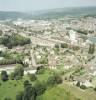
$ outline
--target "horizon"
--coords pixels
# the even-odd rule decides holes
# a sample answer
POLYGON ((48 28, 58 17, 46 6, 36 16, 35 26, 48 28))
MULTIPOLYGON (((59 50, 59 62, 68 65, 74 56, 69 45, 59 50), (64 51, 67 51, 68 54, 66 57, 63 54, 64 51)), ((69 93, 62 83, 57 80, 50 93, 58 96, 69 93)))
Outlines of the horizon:
POLYGON ((41 1, 34 0, 36 1, 30 0, 9 0, 11 1, 7 0, 6 1, 4 0, 0 0, 0 11, 9 11, 24 12, 33 12, 31 11, 35 12, 33 11, 48 10, 53 9, 66 8, 81 7, 93 7, 95 6, 96 8, 96 0, 51 0, 53 1, 49 0, 39 0, 41 1))
POLYGON ((71 9, 82 8, 80 9, 87 8, 96 8, 96 6, 82 6, 80 7, 76 6, 74 7, 68 7, 56 8, 43 9, 31 11, 22 11, 10 10, 5 10, 7 11, 3 10, 0 10, 0 12, 12 12, 25 13, 30 13, 31 12, 32 13, 37 12, 41 11, 39 12, 45 11, 49 11, 59 9, 71 9))

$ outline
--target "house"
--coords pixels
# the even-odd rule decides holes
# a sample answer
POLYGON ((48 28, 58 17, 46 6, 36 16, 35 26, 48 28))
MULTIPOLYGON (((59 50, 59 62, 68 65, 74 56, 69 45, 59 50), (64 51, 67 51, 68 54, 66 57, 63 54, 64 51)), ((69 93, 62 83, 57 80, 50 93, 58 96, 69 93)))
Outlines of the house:
POLYGON ((2 45, 0 45, 0 51, 5 52, 8 48, 2 45))
POLYGON ((58 62, 58 57, 53 55, 49 55, 48 58, 48 64, 51 70, 52 69, 56 69, 56 66, 58 62))
POLYGON ((77 85, 78 82, 80 82, 80 86, 85 85, 83 86, 90 87, 94 87, 92 83, 91 84, 90 80, 84 77, 74 77, 73 81, 73 85, 77 85))

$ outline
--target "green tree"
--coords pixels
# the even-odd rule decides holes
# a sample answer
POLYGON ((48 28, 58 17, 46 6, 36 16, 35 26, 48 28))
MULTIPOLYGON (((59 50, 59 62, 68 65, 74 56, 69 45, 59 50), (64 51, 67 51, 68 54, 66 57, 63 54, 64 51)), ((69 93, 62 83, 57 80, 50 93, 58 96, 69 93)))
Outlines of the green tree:
POLYGON ((31 81, 35 81, 37 78, 35 74, 28 74, 29 78, 31 81))
POLYGON ((16 100, 23 100, 23 92, 19 92, 16 96, 16 100))
POLYGON ((59 45, 57 44, 55 44, 55 48, 59 48, 59 45))
POLYGON ((1 80, 3 81, 7 81, 8 79, 8 75, 6 71, 2 71, 1 74, 1 80))
POLYGON ((68 44, 66 43, 61 43, 61 48, 68 48, 68 44))
POLYGON ((5 97, 4 100, 13 100, 9 97, 5 97))
POLYGON ((15 74, 13 71, 10 75, 10 79, 13 80, 14 80, 15 74))
POLYGON ((30 44, 31 42, 32 41, 28 38, 26 38, 20 35, 16 34, 13 33, 13 34, 9 36, 10 35, 5 35, 1 38, 0 43, 5 45, 6 46, 11 49, 13 46, 21 45, 21 46, 26 44, 30 44))
POLYGON ((76 85, 76 86, 80 87, 80 82, 78 81, 76 85))
POLYGON ((49 77, 47 81, 47 85, 49 86, 53 86, 53 85, 62 83, 63 81, 60 75, 54 75, 50 77, 49 77))
POLYGON ((36 85, 35 83, 35 89, 37 97, 38 96, 44 93, 46 89, 46 85, 47 84, 43 83, 37 81, 36 85))
POLYGON ((36 97, 35 88, 30 85, 28 85, 28 86, 24 88, 23 99, 24 100, 36 100, 36 97))
POLYGON ((23 84, 24 86, 24 88, 28 86, 29 85, 31 85, 28 80, 25 80, 23 84))
POLYGON ((17 79, 21 79, 24 74, 24 69, 22 65, 20 64, 18 64, 15 69, 14 72, 14 78, 17 79))
POLYGON ((82 89, 86 89, 86 86, 85 85, 81 85, 80 88, 82 89))
POLYGON ((91 54, 93 54, 95 51, 95 44, 90 44, 88 53, 91 54))

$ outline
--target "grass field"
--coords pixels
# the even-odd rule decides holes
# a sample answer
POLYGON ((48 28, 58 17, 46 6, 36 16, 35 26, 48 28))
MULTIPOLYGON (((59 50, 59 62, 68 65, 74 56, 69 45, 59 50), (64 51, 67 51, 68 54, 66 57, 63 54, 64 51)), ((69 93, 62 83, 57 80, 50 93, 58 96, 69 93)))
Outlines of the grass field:
POLYGON ((73 95, 78 98, 80 98, 80 100, 96 100, 96 92, 91 88, 83 90, 76 86, 70 84, 66 82, 63 84, 59 86, 63 87, 66 91, 70 91, 72 95, 73 95))
POLYGON ((91 89, 92 88, 84 90, 83 90, 75 86, 69 84, 69 83, 66 82, 62 84, 57 86, 58 87, 54 87, 52 88, 47 90, 42 96, 38 97, 38 99, 36 100, 96 100, 96 92, 91 89))
POLYGON ((55 86, 57 87, 54 87, 50 89, 49 89, 41 96, 36 99, 38 100, 77 100, 74 95, 73 96, 70 92, 66 92, 65 89, 60 86, 55 86))
POLYGON ((5 82, 1 82, 0 91, 0 100, 4 100, 6 98, 4 97, 9 97, 13 100, 15 100, 15 97, 18 92, 22 90, 23 90, 23 83, 22 85, 23 81, 24 80, 20 81, 10 81, 12 80, 5 82))
MULTIPOLYGON (((96 100, 96 92, 94 91, 92 91, 94 90, 90 88, 85 90, 80 89, 80 88, 70 84, 69 82, 64 81, 63 84, 61 84, 57 86, 51 87, 46 90, 44 94, 38 97, 37 100, 96 100)), ((5 97, 9 97, 13 100, 15 100, 16 95, 19 91, 23 91, 23 84, 25 80, 29 80, 28 76, 24 76, 22 80, 17 80, 19 81, 13 80, 9 80, 5 82, 2 82, 0 79, 0 100, 4 100, 5 97)), ((38 74, 37 77, 37 79, 42 82, 44 81, 46 82, 49 76, 50 76, 55 72, 48 70, 44 70, 46 71, 42 74, 38 74)), ((33 84, 36 82, 30 82, 33 84)))
MULTIPOLYGON (((23 91, 23 84, 25 80, 29 80, 28 76, 25 76, 25 78, 24 76, 22 80, 16 80, 18 81, 14 80, 9 80, 5 82, 2 82, 0 79, 0 100, 4 100, 6 98, 4 97, 9 97, 13 100, 15 100, 16 94, 21 91, 23 91)), ((53 74, 50 70, 46 70, 46 72, 45 70, 43 74, 38 74, 37 76, 37 80, 42 81, 40 82, 45 81, 46 82, 49 76, 51 76, 53 74)), ((36 82, 33 82, 29 81, 33 84, 36 82)))

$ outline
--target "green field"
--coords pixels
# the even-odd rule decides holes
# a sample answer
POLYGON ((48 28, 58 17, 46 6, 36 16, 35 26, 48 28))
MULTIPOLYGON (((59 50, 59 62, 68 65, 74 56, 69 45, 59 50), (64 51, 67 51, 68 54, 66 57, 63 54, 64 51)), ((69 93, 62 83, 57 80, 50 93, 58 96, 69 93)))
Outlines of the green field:
MULTIPOLYGON (((56 86, 50 87, 46 90, 44 94, 38 97, 37 100, 96 100, 96 92, 94 91, 92 91, 94 90, 90 88, 85 90, 80 89, 80 88, 70 84, 69 82, 64 81, 63 84, 58 85, 56 86)), ((30 79, 26 76, 24 76, 22 80, 9 80, 5 82, 2 82, 0 79, 0 100, 4 100, 4 98, 8 97, 12 99, 13 100, 15 100, 16 95, 19 91, 23 91, 23 84, 25 80, 29 80, 30 79)), ((37 76, 37 80, 41 81, 41 82, 45 81, 46 82, 49 76, 50 76, 55 72, 48 70, 47 70, 42 74, 38 74, 37 76)), ((34 85, 35 82, 33 82, 29 81, 34 85)))
MULTIPOLYGON (((0 100, 4 100, 6 98, 4 97, 9 97, 13 100, 15 100, 16 95, 19 91, 23 91, 23 87, 24 89, 23 84, 25 80, 29 80, 28 76, 24 76, 22 80, 9 80, 5 82, 2 82, 0 79, 0 100)), ((54 73, 49 70, 46 70, 46 72, 45 70, 43 74, 38 74, 37 76, 37 80, 42 81, 40 82, 47 81, 48 77, 52 75, 54 73)), ((36 82, 33 82, 29 81, 33 84, 36 82)))
POLYGON ((77 100, 74 95, 73 96, 70 92, 66 92, 66 90, 61 86, 58 86, 54 87, 50 89, 49 89, 41 96, 36 99, 38 100, 77 100))
POLYGON ((68 84, 70 83, 66 83, 66 82, 62 84, 57 86, 58 87, 54 87, 52 88, 47 90, 42 96, 38 97, 38 100, 96 100, 96 92, 91 89, 92 88, 84 90, 83 90, 75 86, 71 85, 68 84))
POLYGON ((0 100, 4 100, 6 96, 7 97, 9 98, 9 97, 13 100, 15 100, 15 97, 18 92, 22 90, 23 90, 23 83, 22 85, 23 81, 24 80, 20 81, 10 81, 12 80, 5 82, 0 82, 1 83, 0 88, 0 100))

